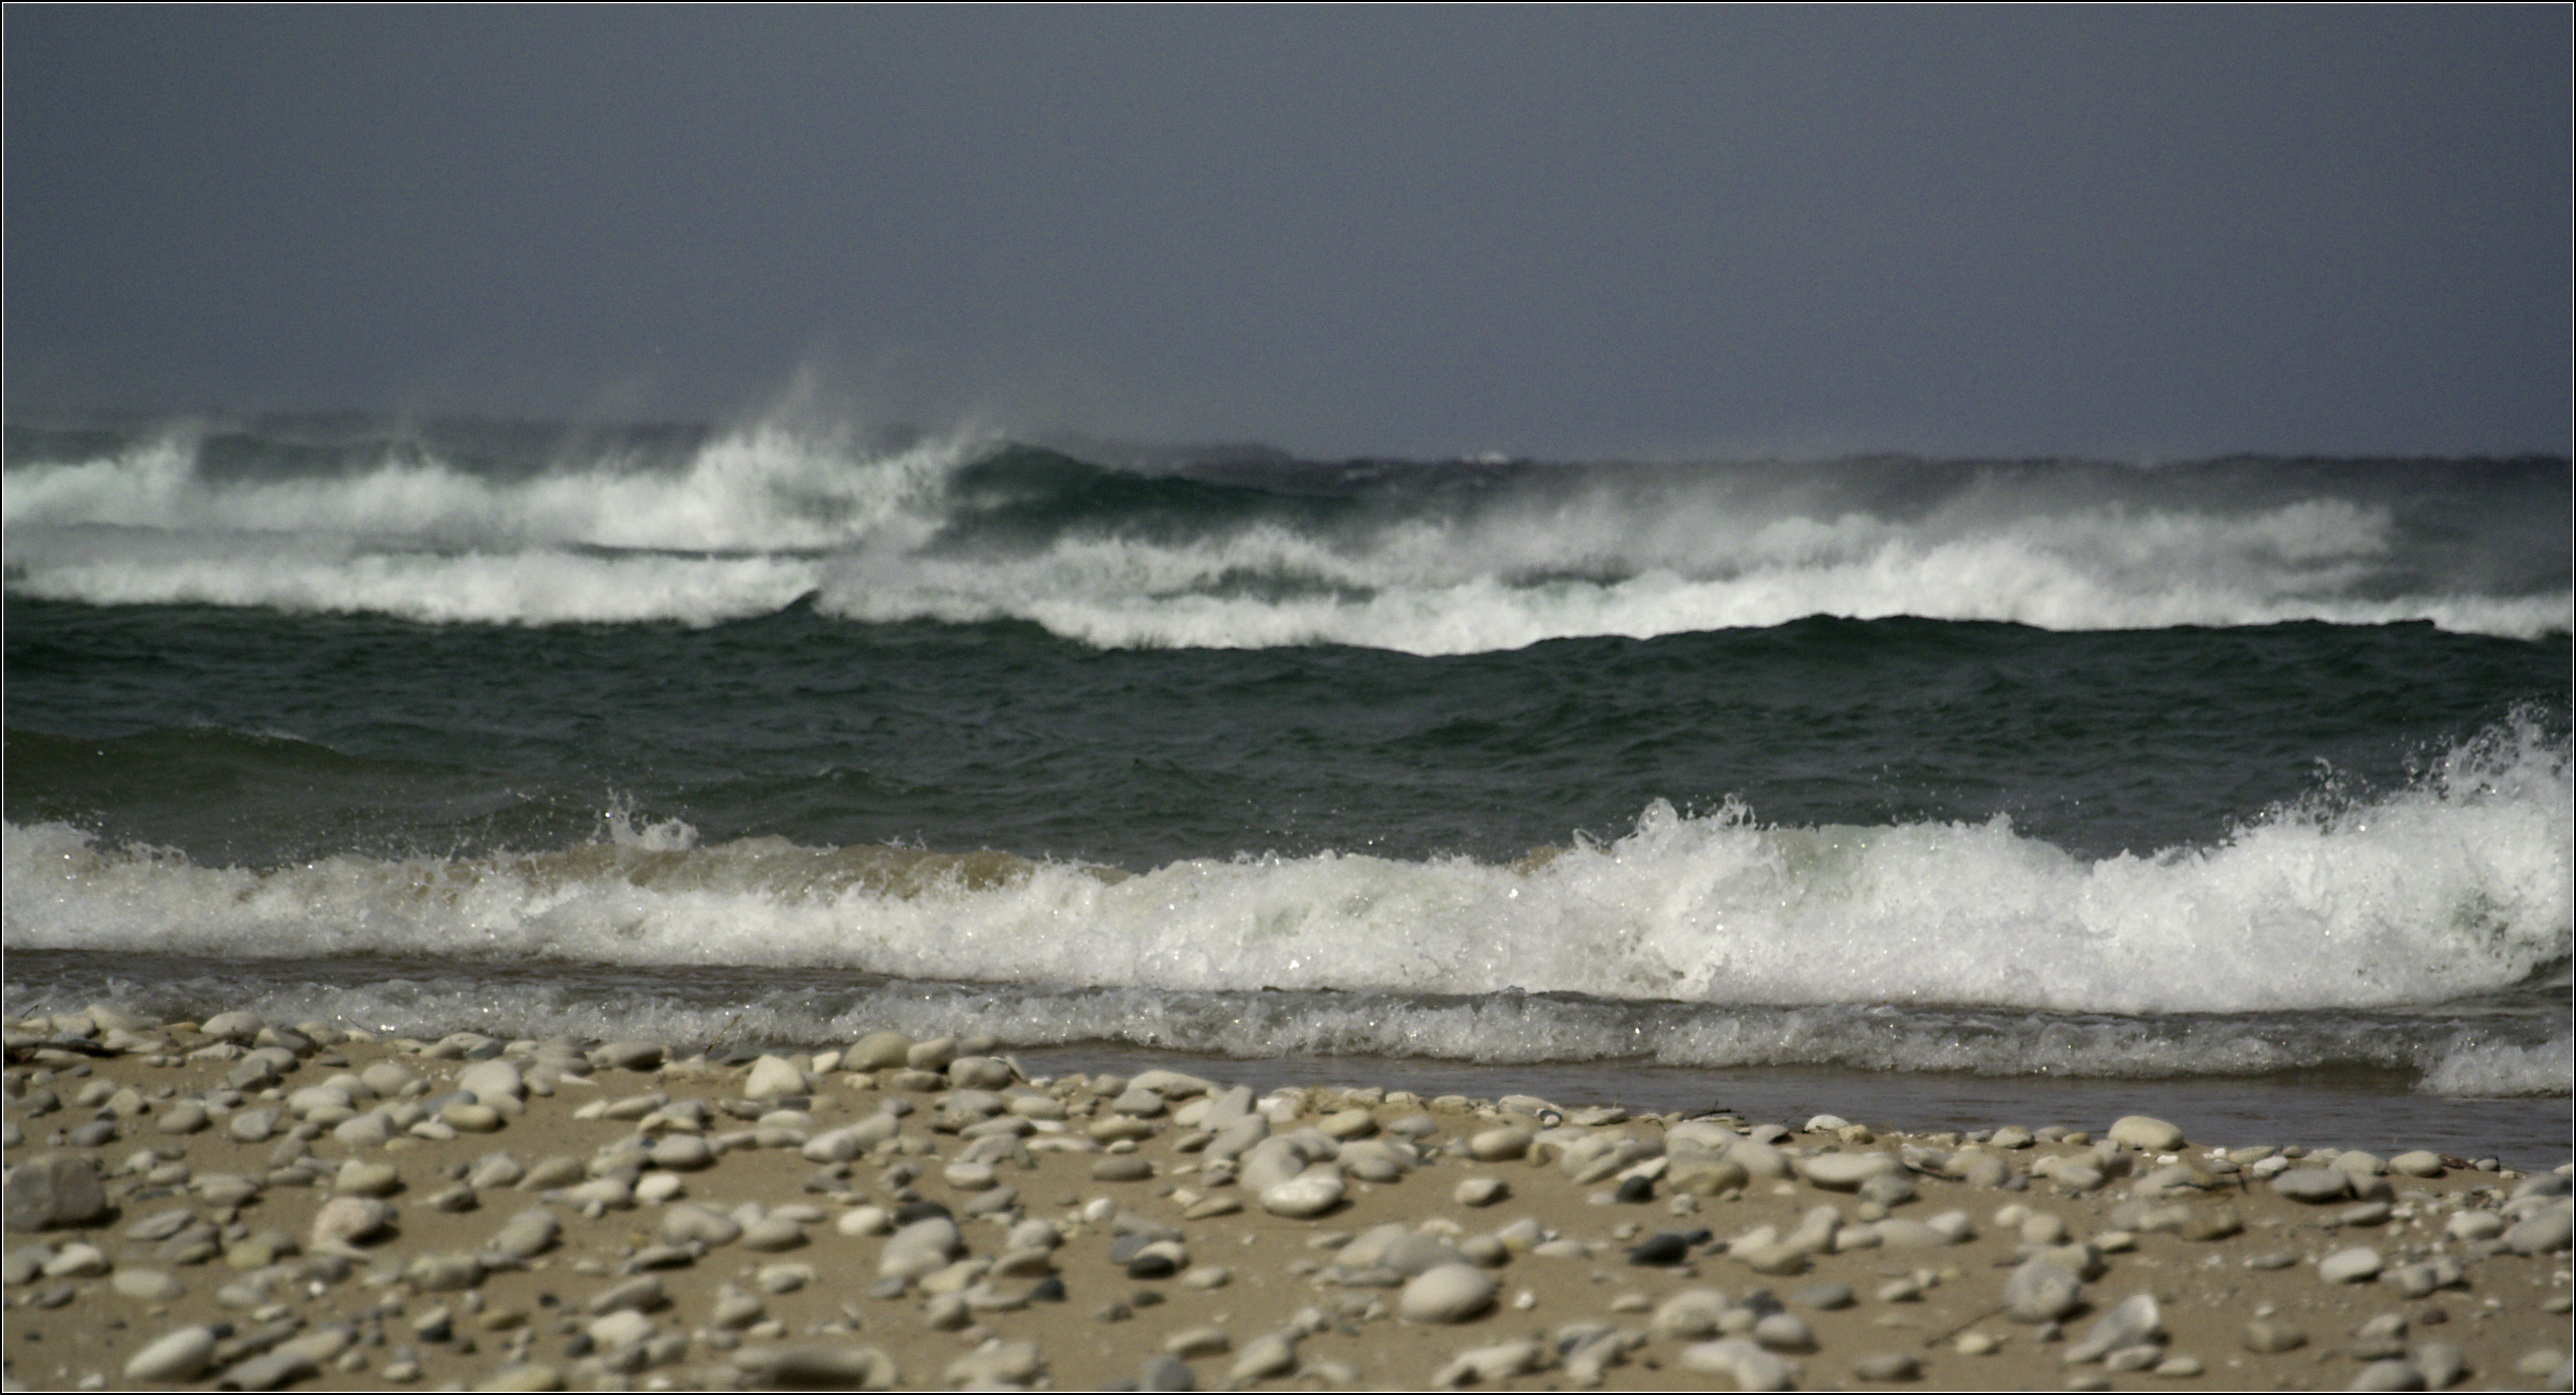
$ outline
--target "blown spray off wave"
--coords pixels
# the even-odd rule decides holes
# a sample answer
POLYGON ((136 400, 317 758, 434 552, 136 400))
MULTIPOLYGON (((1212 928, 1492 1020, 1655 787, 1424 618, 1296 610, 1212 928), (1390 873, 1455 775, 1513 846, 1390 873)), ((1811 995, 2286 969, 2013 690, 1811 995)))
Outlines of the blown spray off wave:
POLYGON ((760 426, 573 447, 546 439, 445 441, 434 430, 295 445, 281 429, 48 432, 12 427, 5 508, 13 590, 97 604, 195 603, 510 624, 667 620, 699 626, 774 611, 810 594, 825 613, 862 621, 1027 619, 1094 646, 1244 648, 1333 643, 1433 654, 1485 652, 1578 635, 1637 637, 1778 624, 1812 614, 2010 621, 2063 630, 2425 620, 2455 631, 2524 637, 2566 630, 2576 609, 2564 551, 2565 462, 2221 462, 2182 466, 1892 460, 1698 466, 1318 464, 1250 452, 1169 455, 1132 469, 976 436, 884 447, 853 433, 760 426))

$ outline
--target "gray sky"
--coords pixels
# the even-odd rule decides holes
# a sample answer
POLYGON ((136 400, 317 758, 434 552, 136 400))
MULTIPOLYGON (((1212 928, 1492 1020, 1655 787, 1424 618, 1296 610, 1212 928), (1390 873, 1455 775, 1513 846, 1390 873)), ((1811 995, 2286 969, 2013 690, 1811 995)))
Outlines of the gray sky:
POLYGON ((6 13, 6 375, 13 404, 740 418, 791 393, 836 413, 1177 440, 1261 440, 1312 455, 1742 456, 1868 450, 2170 458, 2224 452, 2566 452, 2570 426, 2570 9, 2509 7, 1165 9, 11 6, 6 13))

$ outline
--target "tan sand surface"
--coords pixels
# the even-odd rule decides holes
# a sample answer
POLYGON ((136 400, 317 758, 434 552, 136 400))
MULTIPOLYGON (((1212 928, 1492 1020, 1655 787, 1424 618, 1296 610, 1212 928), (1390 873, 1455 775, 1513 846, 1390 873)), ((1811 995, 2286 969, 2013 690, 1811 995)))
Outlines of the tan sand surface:
POLYGON ((150 1023, 103 1010, 10 1027, 5 1375, 16 1388, 727 1388, 798 1385, 1351 1389, 1471 1384, 1505 1388, 2567 1388, 2570 1310, 2568 1168, 2528 1177, 2404 1153, 2288 1157, 2268 1139, 2174 1140, 2149 1120, 2099 1120, 2090 1136, 1901 1136, 1862 1122, 1694 1118, 1361 1090, 1251 1091, 1179 1075, 1026 1080, 989 1041, 871 1038, 811 1056, 669 1061, 636 1043, 370 1040, 317 1025, 150 1023))

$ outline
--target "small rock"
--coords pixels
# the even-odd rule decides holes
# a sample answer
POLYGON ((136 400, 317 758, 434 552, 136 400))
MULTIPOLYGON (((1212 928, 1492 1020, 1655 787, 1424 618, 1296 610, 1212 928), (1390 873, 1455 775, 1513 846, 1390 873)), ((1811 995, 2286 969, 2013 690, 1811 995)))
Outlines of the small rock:
POLYGON ((311 1238, 317 1246, 361 1243, 383 1232, 394 1220, 394 1208, 389 1203, 370 1197, 342 1195, 327 1200, 317 1211, 311 1226, 311 1238))
POLYGON ((1272 1214, 1290 1218, 1309 1218, 1323 1214, 1339 1204, 1348 1190, 1337 1169, 1328 1164, 1318 1164, 1296 1175, 1263 1188, 1260 1194, 1261 1206, 1272 1214))
POLYGON ((1448 1263, 1426 1270, 1405 1284, 1398 1301, 1398 1312, 1405 1321, 1430 1324, 1458 1323, 1476 1316, 1493 1306, 1497 1287, 1492 1278, 1479 1269, 1465 1263, 1448 1263))
POLYGON ((124 1375, 135 1380, 166 1382, 193 1380, 212 1364, 219 1340, 212 1329, 204 1326, 182 1327, 154 1341, 135 1354, 124 1367, 124 1375))
POLYGON ((2383 1269, 2383 1259, 2377 1251, 2368 1247, 2348 1247, 2320 1259, 2316 1265, 2319 1278, 2329 1283, 2358 1282, 2376 1277, 2383 1269))
POLYGON ((2332 1168, 2294 1168, 2281 1173, 2272 1180, 2272 1188, 2279 1195, 2311 1205, 2323 1205, 2344 1200, 2352 1194, 2352 1173, 2332 1168))
POLYGON ((1911 1354, 1900 1352, 1872 1352, 1856 1358, 1853 1364, 1854 1375, 1858 1379, 1877 1382, 1911 1381, 1919 1377, 1921 1369, 1919 1360, 1911 1354))
POLYGON ((5 1224, 8 1231, 27 1232, 85 1224, 104 1216, 109 1206, 93 1160, 67 1154, 48 1154, 27 1160, 8 1170, 6 1185, 5 1224))
POLYGON ((2517 1254, 2532 1255, 2570 1250, 2571 1244, 2571 1220, 2576 1218, 2566 1206, 2558 1206, 2527 1217, 2502 1233, 2502 1243, 2517 1254))
POLYGON ((2046 1258, 2031 1258, 2016 1268, 2003 1287, 2003 1302, 2006 1315, 2015 1321, 2032 1324, 2055 1321, 2073 1311, 2080 1303, 2081 1281, 2064 1266, 2046 1258))
POLYGON ((2121 1118, 2112 1124, 2106 1135, 2112 1141, 2144 1152, 2159 1153, 2176 1151, 2184 1146, 2186 1141, 2183 1131, 2173 1123, 2147 1116, 2134 1115, 2121 1118))

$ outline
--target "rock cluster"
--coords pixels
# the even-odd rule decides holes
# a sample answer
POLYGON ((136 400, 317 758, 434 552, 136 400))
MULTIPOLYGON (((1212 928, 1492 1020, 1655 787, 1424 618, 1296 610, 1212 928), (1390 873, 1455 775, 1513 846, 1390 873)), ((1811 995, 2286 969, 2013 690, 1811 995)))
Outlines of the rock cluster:
POLYGON ((163 1024, 104 1009, 14 1025, 7 1076, 7 1374, 14 1385, 441 1386, 500 1388, 1447 1386, 1930 1384, 2102 1388, 2133 1371, 2177 1387, 2316 1382, 2387 1388, 2567 1381, 2569 1177, 2466 1169, 2437 1157, 2194 1147, 2168 1122, 2132 1115, 2093 1138, 2061 1128, 1895 1137, 1827 1115, 1800 1126, 1322 1087, 1261 1093, 1175 1072, 1031 1080, 989 1041, 873 1033, 840 1049, 714 1061, 639 1042, 396 1040, 234 1014, 163 1024))

